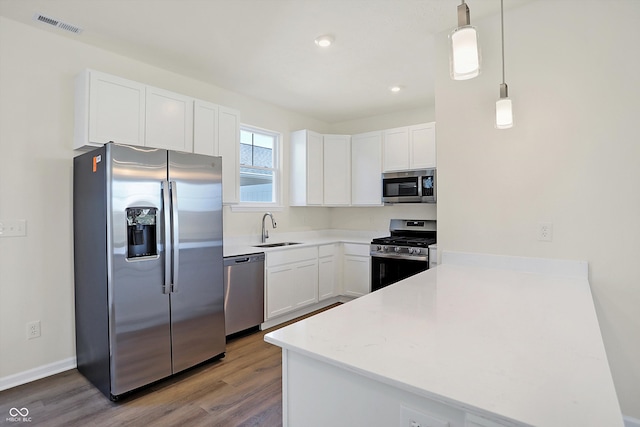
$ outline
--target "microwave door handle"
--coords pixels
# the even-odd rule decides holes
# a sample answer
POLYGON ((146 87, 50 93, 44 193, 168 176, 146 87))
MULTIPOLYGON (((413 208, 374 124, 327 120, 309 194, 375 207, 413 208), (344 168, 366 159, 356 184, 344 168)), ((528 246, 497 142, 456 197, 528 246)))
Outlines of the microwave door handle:
POLYGON ((163 181, 161 186, 162 190, 162 200, 163 204, 162 215, 162 223, 164 234, 164 278, 163 293, 168 295, 171 291, 172 284, 171 281, 171 260, 170 256, 172 251, 171 236, 170 206, 171 206, 169 190, 169 181, 163 181))
POLYGON ((175 181, 170 181, 171 205, 172 241, 172 285, 171 292, 176 293, 178 290, 179 264, 179 255, 180 251, 179 238, 179 227, 177 191, 177 185, 175 181))

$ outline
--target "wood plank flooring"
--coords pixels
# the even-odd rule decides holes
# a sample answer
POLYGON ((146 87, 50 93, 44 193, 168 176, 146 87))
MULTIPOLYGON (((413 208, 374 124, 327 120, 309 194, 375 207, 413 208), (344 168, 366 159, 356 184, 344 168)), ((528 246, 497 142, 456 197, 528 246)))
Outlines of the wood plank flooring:
POLYGON ((247 426, 269 427, 282 425, 281 349, 264 342, 263 335, 282 326, 229 340, 225 358, 199 366, 134 393, 115 403, 106 398, 75 369, 7 390, 0 393, 0 426, 18 425, 79 427, 92 426, 247 426), (28 408, 30 422, 11 421, 10 408, 28 408))

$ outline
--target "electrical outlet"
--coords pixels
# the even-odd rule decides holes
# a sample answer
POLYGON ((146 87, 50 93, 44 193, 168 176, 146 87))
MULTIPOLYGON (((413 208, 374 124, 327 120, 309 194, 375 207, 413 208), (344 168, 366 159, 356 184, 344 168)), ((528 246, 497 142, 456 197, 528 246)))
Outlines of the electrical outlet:
POLYGON ((41 325, 40 321, 33 321, 35 322, 31 322, 27 323, 27 339, 32 339, 37 338, 41 336, 41 325))
POLYGON ((552 241, 553 235, 553 224, 551 223, 539 223, 538 226, 537 234, 539 242, 540 241, 548 241, 548 242, 552 241))
POLYGON ((450 425, 449 421, 444 420, 429 414, 429 415, 401 405, 401 427, 449 427, 450 425))
POLYGON ((8 221, 4 220, 0 220, 0 237, 19 237, 26 236, 26 220, 14 220, 8 221))

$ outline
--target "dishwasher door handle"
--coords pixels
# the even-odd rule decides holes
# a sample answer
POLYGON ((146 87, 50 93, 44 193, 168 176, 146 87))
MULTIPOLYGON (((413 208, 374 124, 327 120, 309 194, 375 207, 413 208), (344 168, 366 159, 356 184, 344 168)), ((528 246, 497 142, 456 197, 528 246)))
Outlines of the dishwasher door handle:
POLYGON ((234 261, 236 264, 245 263, 250 261, 250 258, 248 257, 244 258, 235 259, 234 261))

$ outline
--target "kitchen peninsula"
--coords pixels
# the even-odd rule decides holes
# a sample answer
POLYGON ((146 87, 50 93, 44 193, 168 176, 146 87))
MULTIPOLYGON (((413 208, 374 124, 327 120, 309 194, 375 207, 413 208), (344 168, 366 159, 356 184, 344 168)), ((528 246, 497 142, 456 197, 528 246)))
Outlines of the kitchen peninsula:
POLYGON ((565 261, 455 253, 442 254, 443 264, 388 287, 268 334, 264 340, 283 348, 283 420, 285 426, 394 426, 427 425, 458 427, 485 426, 622 426, 623 422, 603 344, 588 280, 586 262, 565 261))

